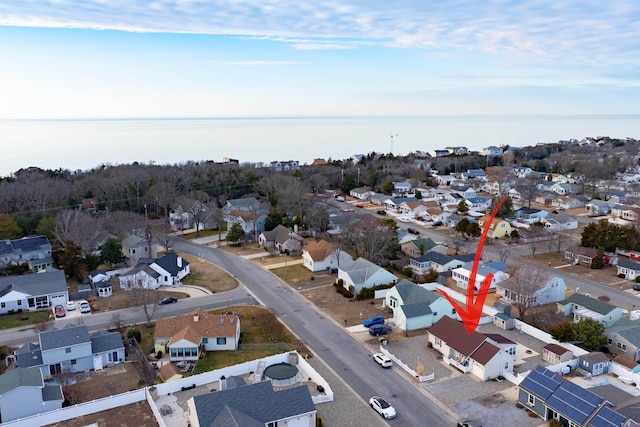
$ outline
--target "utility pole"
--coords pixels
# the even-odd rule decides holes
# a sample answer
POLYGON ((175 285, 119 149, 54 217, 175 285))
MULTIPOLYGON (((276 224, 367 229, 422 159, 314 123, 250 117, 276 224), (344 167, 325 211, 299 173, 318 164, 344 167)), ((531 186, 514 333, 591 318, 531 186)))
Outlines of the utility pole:
POLYGON ((390 137, 391 141, 391 151, 390 151, 393 156, 393 147, 394 137, 395 137, 399 136, 397 134, 395 135, 392 134, 390 137))

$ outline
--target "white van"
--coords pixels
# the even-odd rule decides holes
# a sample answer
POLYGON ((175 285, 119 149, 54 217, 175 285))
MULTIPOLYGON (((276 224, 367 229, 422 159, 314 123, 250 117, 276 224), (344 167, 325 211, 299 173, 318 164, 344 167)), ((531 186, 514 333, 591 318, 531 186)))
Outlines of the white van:
POLYGON ((346 199, 342 196, 338 196, 337 195, 336 200, 340 202, 344 202, 345 200, 346 199))

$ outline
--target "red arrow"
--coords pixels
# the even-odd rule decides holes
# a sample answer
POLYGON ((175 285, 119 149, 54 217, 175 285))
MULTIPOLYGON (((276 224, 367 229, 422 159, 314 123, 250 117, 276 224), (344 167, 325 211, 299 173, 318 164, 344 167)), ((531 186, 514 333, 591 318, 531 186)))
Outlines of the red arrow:
POLYGON ((479 323, 483 306, 493 279, 493 274, 489 273, 482 283, 477 296, 474 301, 476 275, 485 241, 491 224, 501 206, 507 198, 506 195, 497 205, 492 212, 488 221, 485 226, 479 242, 473 265, 472 270, 467 289, 466 310, 462 309, 453 298, 448 295, 444 290, 437 289, 452 305, 461 318, 469 334, 475 331, 479 323))

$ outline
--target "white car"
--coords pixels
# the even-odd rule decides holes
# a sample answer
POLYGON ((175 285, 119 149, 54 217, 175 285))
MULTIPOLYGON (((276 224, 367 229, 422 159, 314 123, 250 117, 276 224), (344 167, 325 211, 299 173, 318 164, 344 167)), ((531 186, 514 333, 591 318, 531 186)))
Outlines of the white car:
POLYGON ((391 368, 392 366, 392 360, 387 356, 382 353, 376 353, 372 356, 374 361, 384 368, 391 368))
POLYGON ((410 218, 406 217, 399 217, 398 219, 400 222, 407 223, 411 222, 410 218))
POLYGON ((369 403, 372 408, 382 416, 386 419, 394 419, 397 415, 396 411, 384 398, 377 396, 373 396, 375 397, 370 398, 369 403))
POLYGON ((90 305, 87 301, 83 301, 79 303, 80 312, 83 313, 90 313, 91 311, 90 305))
POLYGON ((68 311, 72 311, 76 309, 75 303, 72 301, 68 301, 65 305, 66 310, 68 311))

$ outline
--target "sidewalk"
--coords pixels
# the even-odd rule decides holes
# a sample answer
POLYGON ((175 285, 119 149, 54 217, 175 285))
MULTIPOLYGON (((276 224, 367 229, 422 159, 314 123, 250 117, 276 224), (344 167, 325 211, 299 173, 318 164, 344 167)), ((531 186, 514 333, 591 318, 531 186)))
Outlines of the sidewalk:
POLYGON ((296 259, 298 260, 293 260, 291 261, 273 264, 263 266, 264 269, 269 270, 277 268, 280 268, 293 265, 302 264, 303 264, 304 260, 302 259, 296 259))

